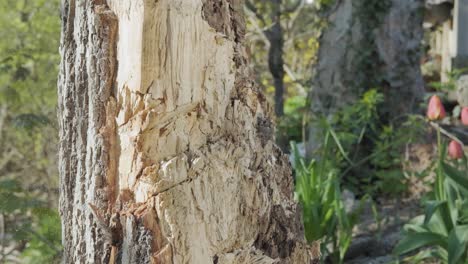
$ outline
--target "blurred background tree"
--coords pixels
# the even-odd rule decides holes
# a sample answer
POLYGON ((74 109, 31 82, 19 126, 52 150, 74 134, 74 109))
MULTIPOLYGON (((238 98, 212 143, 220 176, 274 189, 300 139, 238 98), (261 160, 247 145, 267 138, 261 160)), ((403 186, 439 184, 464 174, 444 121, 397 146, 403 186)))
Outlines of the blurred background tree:
MULTIPOLYGON (((362 1, 340 0, 334 2, 336 7, 328 18, 326 27, 322 32, 312 84, 310 103, 311 119, 308 126, 307 147, 307 157, 312 158, 319 158, 323 141, 323 119, 327 120, 335 131, 350 160, 340 164, 345 184, 355 192, 364 193, 366 187, 382 185, 389 186, 404 179, 401 167, 401 154, 404 147, 418 137, 414 132, 418 130, 414 123, 410 123, 411 129, 405 125, 409 115, 417 112, 424 94, 424 84, 419 63, 422 54, 421 43, 423 35, 423 13, 424 1, 420 0, 399 1, 395 0, 382 0, 362 1)), ((375 191, 381 193, 382 189, 378 187, 375 191)))
POLYGON ((52 259, 60 252, 60 224, 57 211, 58 195, 58 177, 56 165, 57 132, 56 125, 56 86, 59 61, 58 46, 60 30, 59 0, 2 0, 0 4, 0 172, 0 263, 23 263, 34 258, 33 263, 51 263, 52 259))
POLYGON ((247 37, 249 47, 251 54, 252 64, 257 75, 257 81, 262 86, 270 104, 274 106, 278 126, 277 141, 283 150, 288 151, 289 141, 293 140, 302 142, 305 128, 307 108, 307 97, 312 77, 311 67, 316 63, 316 57, 319 45, 318 40, 325 20, 320 15, 323 11, 326 1, 286 0, 248 0, 245 5, 248 32, 247 37))

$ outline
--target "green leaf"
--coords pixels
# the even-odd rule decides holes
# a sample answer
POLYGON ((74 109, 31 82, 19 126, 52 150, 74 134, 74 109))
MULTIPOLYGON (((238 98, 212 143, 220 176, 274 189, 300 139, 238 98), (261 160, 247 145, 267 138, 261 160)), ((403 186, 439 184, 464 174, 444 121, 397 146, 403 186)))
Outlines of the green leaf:
POLYGON ((431 230, 423 226, 415 224, 408 224, 404 225, 404 230, 408 232, 415 232, 419 233, 430 232, 431 230))
POLYGON ((0 192, 18 192, 22 190, 21 186, 17 180, 5 179, 7 180, 4 180, 0 181, 0 192))
POLYGON ((444 173, 447 177, 451 179, 456 183, 462 187, 466 190, 468 190, 468 174, 467 176, 466 172, 462 172, 444 162, 441 163, 444 173))
POLYGON ((458 221, 462 222, 463 223, 468 223, 468 200, 462 200, 464 201, 460 201, 459 207, 459 211, 460 213, 458 217, 458 221))
POLYGON ((437 256, 436 252, 432 250, 424 250, 413 256, 406 258, 404 263, 406 263, 406 261, 409 261, 411 263, 422 263, 423 261, 424 260, 428 258, 433 258, 437 256))
POLYGON ((459 226, 455 227, 449 235, 448 240, 448 263, 451 264, 457 264, 463 255, 467 250, 466 245, 467 247, 468 233, 468 225, 463 225, 465 226, 459 226))
POLYGON ((39 126, 48 124, 49 122, 48 118, 46 116, 30 113, 26 114, 21 114, 15 117, 13 120, 14 125, 19 128, 27 129, 31 129, 39 126))
POLYGON ((410 233, 405 236, 397 245, 394 250, 394 254, 395 253, 400 255, 423 247, 429 246, 433 246, 438 245, 446 249, 447 245, 446 237, 439 234, 428 232, 423 233, 410 233))
POLYGON ((444 227, 447 232, 448 233, 452 231, 456 223, 453 220, 452 216, 448 203, 444 202, 446 203, 441 204, 440 207, 439 213, 444 224, 444 227))
POLYGON ((426 204, 425 212, 424 225, 427 225, 432 217, 433 215, 440 206, 447 203, 446 201, 428 201, 426 204))
POLYGON ((328 124, 328 130, 332 136, 334 140, 337 145, 340 152, 342 154, 346 161, 347 161, 351 164, 350 165, 354 166, 354 165, 353 161, 349 158, 344 149, 338 137, 333 129, 328 124))

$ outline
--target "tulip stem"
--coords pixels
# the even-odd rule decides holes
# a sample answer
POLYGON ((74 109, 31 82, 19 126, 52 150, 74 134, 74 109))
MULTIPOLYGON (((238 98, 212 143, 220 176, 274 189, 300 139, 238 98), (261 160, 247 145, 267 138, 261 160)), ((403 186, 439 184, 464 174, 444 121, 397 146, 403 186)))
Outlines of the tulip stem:
POLYGON ((443 156, 442 146, 441 131, 439 126, 437 129, 437 142, 438 154, 436 182, 436 198, 440 200, 445 200, 444 197, 444 190, 443 186, 444 180, 442 166, 442 161, 444 154, 443 156))
POLYGON ((449 138, 457 142, 462 145, 463 145, 463 142, 454 135, 449 132, 436 123, 433 122, 429 122, 429 124, 433 127, 439 132, 443 134, 449 138))

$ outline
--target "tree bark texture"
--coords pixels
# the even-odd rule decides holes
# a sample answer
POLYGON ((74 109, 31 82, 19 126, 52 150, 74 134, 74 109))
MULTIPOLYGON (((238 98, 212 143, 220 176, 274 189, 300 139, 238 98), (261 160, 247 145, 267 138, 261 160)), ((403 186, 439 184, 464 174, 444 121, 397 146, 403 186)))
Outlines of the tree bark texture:
MULTIPOLYGON (((406 113, 414 111, 417 107, 418 100, 422 99, 424 87, 419 61, 423 31, 423 0, 378 0, 366 1, 338 0, 336 10, 329 17, 329 26, 325 29, 320 41, 318 64, 315 69, 314 85, 311 98, 312 102, 312 111, 327 116, 346 106, 353 104, 365 90, 376 88, 385 95, 385 104, 382 110, 389 120, 396 118, 406 113)), ((310 127, 310 135, 309 152, 315 148, 314 136, 317 132, 315 127, 310 127)))
POLYGON ((242 43, 244 39, 244 25, 241 0, 232 0, 62 0, 62 34, 61 49, 62 61, 59 80, 59 105, 60 141, 59 166, 61 181, 60 213, 62 217, 64 256, 64 263, 310 263, 313 259, 305 242, 300 214, 292 195, 293 183, 287 159, 273 143, 274 128, 270 120, 271 110, 253 80, 242 43))

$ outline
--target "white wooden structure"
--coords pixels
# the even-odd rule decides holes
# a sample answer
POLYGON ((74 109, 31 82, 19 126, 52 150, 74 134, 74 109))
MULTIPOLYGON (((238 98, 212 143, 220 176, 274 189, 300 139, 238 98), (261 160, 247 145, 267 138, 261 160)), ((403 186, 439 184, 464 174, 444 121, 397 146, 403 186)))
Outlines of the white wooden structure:
POLYGON ((452 54, 453 64, 453 68, 461 68, 468 67, 468 0, 455 0, 453 12, 453 28, 452 32, 453 50, 452 54))
POLYGON ((432 54, 440 58, 440 65, 441 79, 443 82, 448 80, 447 72, 457 69, 468 67, 468 0, 426 0, 426 8, 425 23, 433 28, 436 28, 432 35, 430 43, 432 54))

